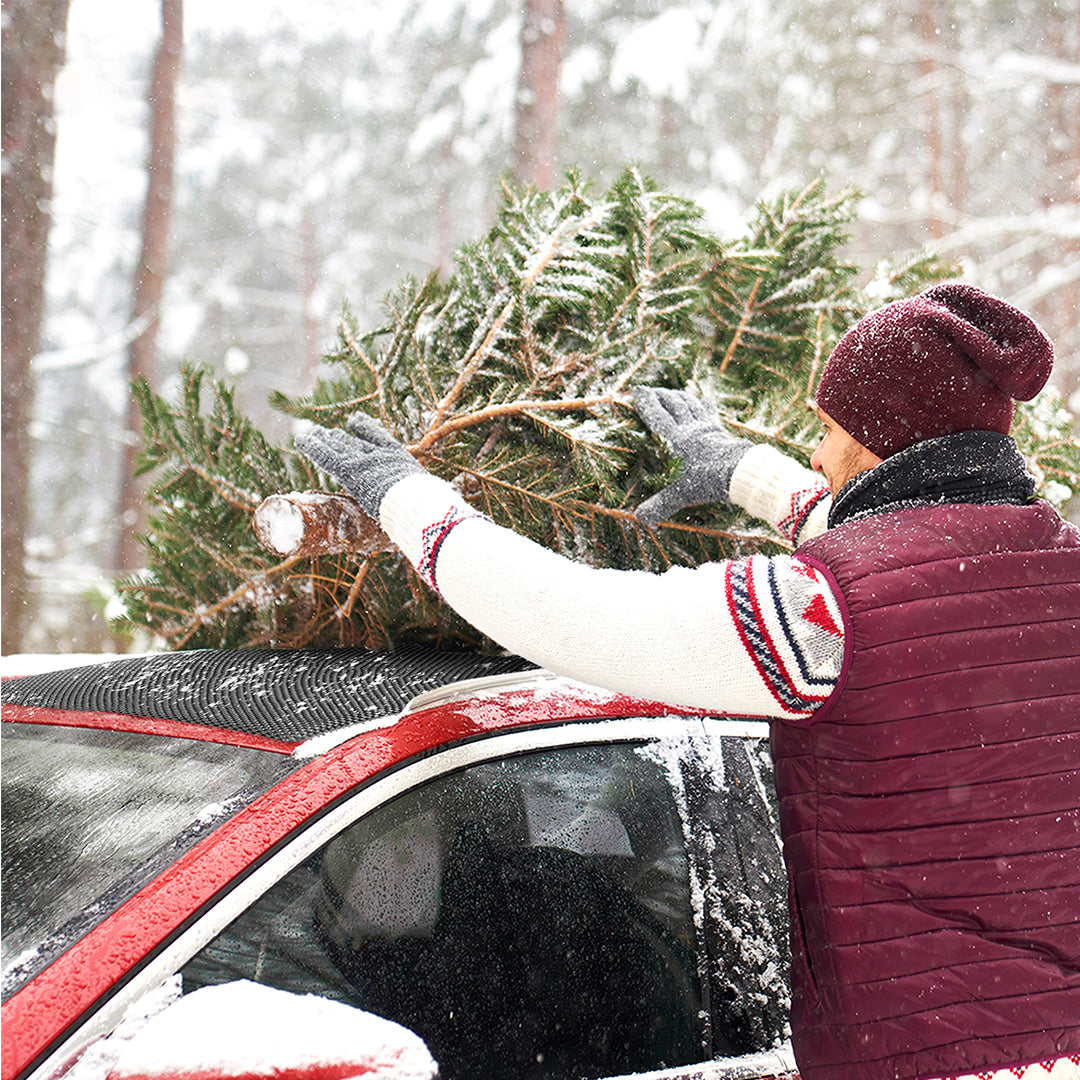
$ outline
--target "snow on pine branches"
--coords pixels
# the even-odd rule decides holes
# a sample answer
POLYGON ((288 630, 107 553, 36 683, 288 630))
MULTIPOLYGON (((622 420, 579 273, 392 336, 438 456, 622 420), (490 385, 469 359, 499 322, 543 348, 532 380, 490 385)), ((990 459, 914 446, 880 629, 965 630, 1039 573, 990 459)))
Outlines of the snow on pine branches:
MULTIPOLYGON (((633 385, 689 386, 714 399, 737 431, 807 459, 816 435, 808 400, 830 346, 864 311, 950 275, 954 271, 927 253, 880 269, 859 289, 859 268, 842 261, 842 248, 858 202, 853 192, 830 195, 820 183, 757 205, 742 237, 722 242, 706 228, 696 204, 657 188, 632 168, 598 196, 575 174, 553 193, 507 191, 488 235, 459 250, 451 276, 402 281, 386 299, 383 324, 364 330, 345 312, 336 350, 324 359, 328 374, 308 397, 275 393, 273 405, 302 423, 340 424, 361 409, 391 429, 429 470, 454 483, 474 508, 556 550, 596 565, 653 569, 778 547, 755 524, 724 508, 695 508, 654 531, 637 524, 632 509, 669 481, 676 467, 642 428, 628 401, 633 385)), ((146 430, 145 469, 155 469, 146 573, 123 586, 130 623, 178 647, 363 645, 377 649, 410 640, 472 648, 491 646, 438 599, 394 548, 378 545, 327 555, 274 556, 259 545, 250 519, 259 501, 271 495, 317 488, 321 480, 292 449, 271 446, 234 407, 229 389, 202 371, 188 368, 178 405, 139 389, 146 430), (200 394, 210 387, 210 417, 202 416, 200 394)), ((1043 423, 1043 442, 1058 439, 1043 423)))

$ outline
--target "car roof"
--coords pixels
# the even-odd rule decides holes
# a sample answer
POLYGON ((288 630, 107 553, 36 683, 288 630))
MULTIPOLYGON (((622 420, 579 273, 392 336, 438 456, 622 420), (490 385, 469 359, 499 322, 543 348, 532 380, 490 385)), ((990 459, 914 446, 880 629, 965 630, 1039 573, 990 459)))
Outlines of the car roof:
POLYGON ((287 744, 301 743, 338 729, 402 712, 414 698, 458 682, 509 673, 535 671, 535 666, 517 656, 488 656, 409 645, 384 653, 355 648, 296 650, 287 649, 203 650, 151 654, 4 680, 3 704, 32 708, 153 718, 201 728, 217 728, 287 744))

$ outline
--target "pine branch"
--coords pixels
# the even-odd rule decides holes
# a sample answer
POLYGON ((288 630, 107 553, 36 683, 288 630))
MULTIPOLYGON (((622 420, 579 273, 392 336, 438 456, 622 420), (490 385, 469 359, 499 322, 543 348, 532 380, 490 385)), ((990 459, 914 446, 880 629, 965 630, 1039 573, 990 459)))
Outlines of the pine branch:
POLYGON ((209 607, 197 610, 188 621, 187 626, 170 642, 175 649, 182 649, 198 630, 215 619, 220 614, 256 592, 260 588, 274 575, 285 572, 301 561, 302 556, 292 556, 275 567, 262 571, 257 578, 245 580, 241 585, 209 607))
POLYGON ((431 427, 419 441, 406 447, 421 460, 433 445, 455 433, 471 427, 487 424, 494 420, 513 416, 518 417, 527 416, 533 411, 570 412, 579 411, 591 411, 611 404, 615 399, 611 394, 604 397, 561 401, 539 399, 531 400, 521 400, 488 406, 472 413, 458 415, 442 422, 441 426, 431 427))
MULTIPOLYGON (((272 404, 294 418, 335 425, 364 410, 388 426, 431 472, 457 484, 466 500, 500 523, 589 565, 655 570, 785 547, 738 511, 716 506, 687 509, 653 530, 641 527, 631 509, 672 480, 679 466, 641 426, 627 399, 634 385, 688 386, 713 398, 733 430, 807 460, 814 437, 814 417, 806 405, 834 342, 863 312, 948 275, 951 268, 929 252, 881 265, 864 291, 854 284, 860 270, 842 257, 858 197, 854 191, 829 192, 818 182, 757 205, 744 235, 721 242, 703 227, 701 210, 629 169, 597 199, 576 174, 551 194, 507 189, 488 234, 458 251, 450 278, 405 279, 387 296, 383 323, 363 332, 346 310, 328 364, 333 374, 302 400, 275 392, 272 404)), ((270 445, 235 408, 230 389, 189 367, 173 405, 137 386, 145 427, 144 469, 154 474, 146 577, 123 584, 130 624, 160 635, 174 647, 366 645, 378 649, 411 640, 485 650, 495 648, 429 591, 400 553, 368 538, 341 553, 270 556, 255 537, 254 510, 265 498, 316 489, 320 478, 299 455, 270 445)), ((1051 404, 1018 408, 1018 439, 1033 468, 1058 505, 1080 489, 1080 452, 1051 404)), ((342 547, 340 522, 324 532, 342 547)))

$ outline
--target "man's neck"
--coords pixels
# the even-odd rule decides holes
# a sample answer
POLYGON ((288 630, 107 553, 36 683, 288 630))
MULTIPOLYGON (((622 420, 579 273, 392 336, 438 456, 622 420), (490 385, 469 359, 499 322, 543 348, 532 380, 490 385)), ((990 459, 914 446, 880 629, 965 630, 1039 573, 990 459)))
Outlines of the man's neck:
POLYGON ((941 437, 915 444, 854 477, 844 485, 834 499, 829 518, 830 527, 870 515, 915 507, 955 503, 986 504, 1024 504, 1035 496, 1035 484, 1012 438, 995 432, 969 431, 941 437))

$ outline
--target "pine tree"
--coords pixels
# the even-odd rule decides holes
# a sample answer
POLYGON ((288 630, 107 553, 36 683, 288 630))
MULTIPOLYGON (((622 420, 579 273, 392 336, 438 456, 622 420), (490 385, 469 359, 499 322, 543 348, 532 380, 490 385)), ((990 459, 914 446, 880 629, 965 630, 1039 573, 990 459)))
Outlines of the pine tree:
MULTIPOLYGON (((782 547, 764 527, 725 507, 695 507, 653 531, 638 524, 632 509, 671 480, 677 467, 641 426, 628 400, 634 384, 689 387, 716 400, 733 429, 807 460, 817 437, 808 403, 825 357, 842 332, 865 311, 954 273, 929 253, 877 268, 867 285, 858 286, 859 268, 843 261, 841 252, 859 197, 849 190, 832 196, 819 183, 757 206, 744 237, 724 243, 705 229, 698 206, 657 188, 632 168, 598 197, 574 174, 554 193, 508 190, 490 233, 459 251, 452 276, 402 281, 387 299, 384 324, 364 332, 346 312, 329 365, 336 374, 303 399, 274 394, 273 405, 297 420, 337 426, 358 409, 377 417, 434 473, 454 483, 469 501, 493 519, 574 558, 599 566, 656 569, 782 547)), ((317 488, 320 479, 300 455, 269 444, 237 410, 228 387, 189 367, 180 401, 172 406, 142 384, 137 390, 147 429, 143 470, 156 470, 146 576, 125 585, 130 624, 163 636, 173 647, 356 644, 379 648, 410 640, 468 648, 492 648, 423 585, 398 551, 375 542, 359 552, 275 558, 257 543, 250 519, 269 494, 317 488)), ((1042 403, 1021 424, 1026 449, 1058 502, 1080 488, 1080 453, 1066 438, 1068 418, 1042 403)))

